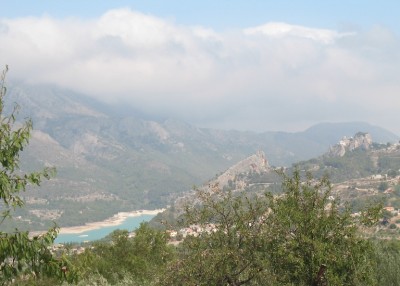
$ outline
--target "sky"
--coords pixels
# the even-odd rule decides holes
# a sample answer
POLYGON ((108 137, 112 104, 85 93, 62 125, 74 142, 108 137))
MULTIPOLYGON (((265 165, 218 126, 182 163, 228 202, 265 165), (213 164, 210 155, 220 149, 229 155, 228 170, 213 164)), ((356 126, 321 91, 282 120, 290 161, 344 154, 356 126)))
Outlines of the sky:
POLYGON ((202 127, 259 131, 300 131, 320 122, 365 121, 385 128, 400 135, 399 113, 400 105, 400 23, 398 16, 400 1, 337 0, 313 1, 222 0, 218 1, 159 0, 137 1, 52 0, 34 1, 23 0, 7 1, 0 0, 0 66, 10 65, 9 78, 36 84, 52 84, 77 91, 108 103, 128 104, 149 117, 178 119, 202 127))

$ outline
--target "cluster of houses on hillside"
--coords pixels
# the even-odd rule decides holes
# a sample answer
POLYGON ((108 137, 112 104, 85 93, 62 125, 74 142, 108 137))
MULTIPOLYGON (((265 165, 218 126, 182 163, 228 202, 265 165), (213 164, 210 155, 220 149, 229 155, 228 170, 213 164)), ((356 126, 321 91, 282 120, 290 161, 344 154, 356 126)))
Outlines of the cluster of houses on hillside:
POLYGON ((188 226, 189 227, 182 228, 177 231, 175 230, 169 230, 167 231, 170 237, 171 238, 177 240, 182 239, 180 238, 185 238, 190 235, 196 237, 200 234, 206 232, 204 233, 209 233, 217 231, 217 227, 214 223, 210 223, 202 226, 197 224, 188 226))

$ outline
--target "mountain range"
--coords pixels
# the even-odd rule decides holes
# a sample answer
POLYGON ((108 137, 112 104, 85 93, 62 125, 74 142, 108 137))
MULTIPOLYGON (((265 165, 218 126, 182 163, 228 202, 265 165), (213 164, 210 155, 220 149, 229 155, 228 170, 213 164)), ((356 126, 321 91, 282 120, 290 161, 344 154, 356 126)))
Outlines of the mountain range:
MULTIPOLYGON (((284 169, 285 174, 291 174, 296 169, 303 175, 310 174, 317 179, 327 176, 332 184, 331 196, 340 200, 344 208, 346 204, 351 207, 354 213, 358 212, 373 201, 382 203, 389 208, 400 209, 400 143, 384 144, 373 142, 372 136, 368 133, 359 132, 351 137, 344 137, 323 154, 309 160, 297 162, 290 167, 284 169)), ((270 166, 264 153, 260 151, 234 165, 208 182, 181 196, 171 203, 171 207, 167 208, 164 212, 157 215, 151 222, 153 226, 161 228, 168 226, 172 228, 178 227, 177 222, 181 221, 181 216, 185 211, 186 207, 200 204, 199 196, 203 193, 218 195, 226 191, 237 192, 255 193, 259 195, 267 191, 277 195, 282 192, 281 182, 283 178, 278 174, 283 168, 274 168, 270 166)))
POLYGON ((108 105, 81 94, 52 86, 19 84, 12 84, 8 89, 6 99, 6 110, 10 111, 15 101, 20 107, 19 119, 30 117, 34 127, 30 144, 21 157, 21 165, 24 170, 37 170, 44 166, 53 166, 57 168, 57 176, 48 182, 44 182, 40 189, 33 189, 26 193, 27 208, 21 217, 30 214, 32 227, 41 227, 53 219, 63 226, 81 224, 90 221, 101 220, 119 211, 138 209, 163 207, 196 184, 200 184, 258 151, 264 152, 271 166, 289 166, 295 162, 307 160, 320 155, 344 136, 351 136, 357 132, 368 132, 378 142, 397 142, 399 137, 385 129, 362 122, 332 123, 323 123, 313 126, 302 132, 291 133, 285 132, 265 132, 261 133, 230 130, 217 130, 197 127, 174 119, 159 121, 141 115, 132 108, 126 106, 108 105))

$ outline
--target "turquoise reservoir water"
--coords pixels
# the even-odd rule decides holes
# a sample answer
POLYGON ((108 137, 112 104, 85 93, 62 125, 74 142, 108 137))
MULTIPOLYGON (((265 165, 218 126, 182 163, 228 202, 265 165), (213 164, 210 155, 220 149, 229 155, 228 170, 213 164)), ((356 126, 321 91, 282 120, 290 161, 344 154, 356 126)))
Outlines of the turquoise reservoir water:
POLYGON ((61 243, 76 242, 81 243, 79 242, 98 240, 103 238, 113 231, 117 229, 125 229, 131 231, 139 227, 141 222, 149 221, 156 215, 142 215, 135 217, 128 217, 123 223, 119 225, 103 227, 98 229, 83 232, 79 233, 65 234, 59 234, 54 243, 61 243))

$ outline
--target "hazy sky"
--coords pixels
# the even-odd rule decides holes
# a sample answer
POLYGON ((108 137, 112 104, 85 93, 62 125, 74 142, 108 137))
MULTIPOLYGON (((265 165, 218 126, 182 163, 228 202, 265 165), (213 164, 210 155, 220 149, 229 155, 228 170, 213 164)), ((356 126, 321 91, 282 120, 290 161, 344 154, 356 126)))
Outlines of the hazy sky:
POLYGON ((333 1, 282 1, 250 0, 190 1, 186 0, 130 1, 65 1, 0 1, 0 65, 10 65, 10 77, 34 83, 52 83, 78 91, 108 102, 122 101, 149 115, 177 118, 200 126, 219 128, 262 131, 275 130, 298 131, 320 122, 366 121, 400 134, 400 22, 399 17, 400 1, 337 0, 333 1))

